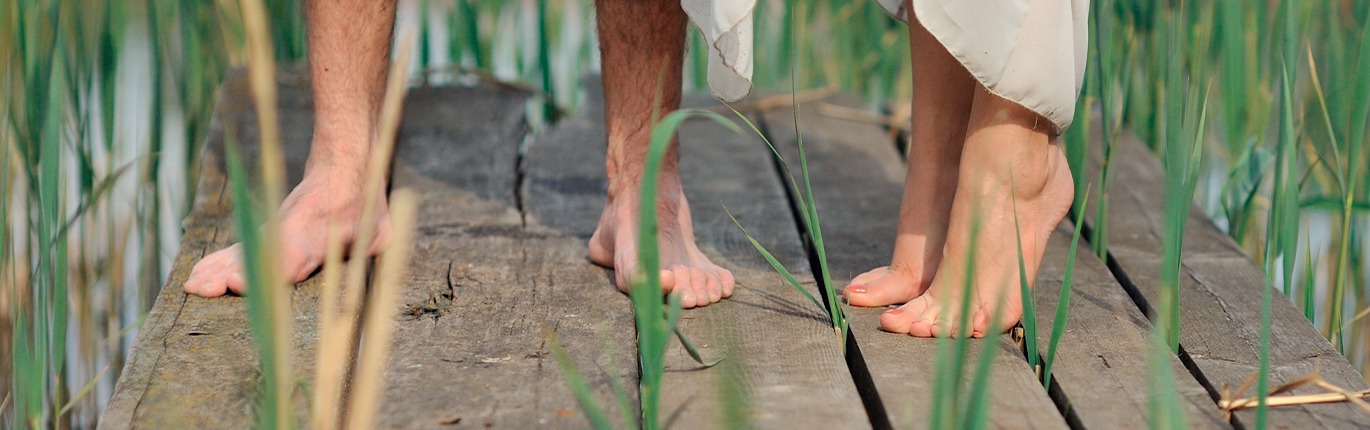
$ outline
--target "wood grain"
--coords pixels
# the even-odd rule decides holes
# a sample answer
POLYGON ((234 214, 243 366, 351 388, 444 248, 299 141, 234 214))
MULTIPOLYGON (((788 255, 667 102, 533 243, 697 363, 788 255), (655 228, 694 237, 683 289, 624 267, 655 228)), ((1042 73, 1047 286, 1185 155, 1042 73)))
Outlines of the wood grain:
MULTIPOLYGON (((1181 323, 1180 344, 1198 377, 1214 395, 1227 387, 1238 387, 1258 369, 1261 322, 1261 290, 1264 284, 1263 274, 1230 238, 1215 227, 1197 207, 1191 209, 1185 236, 1183 261, 1180 283, 1181 323)), ((1164 216, 1164 172, 1155 156, 1135 136, 1125 132, 1113 160, 1114 177, 1109 189, 1108 250, 1117 267, 1115 273, 1126 287, 1133 288, 1151 307, 1158 301, 1164 216)), ((1320 367, 1323 378, 1351 390, 1368 388, 1364 379, 1317 331, 1285 296, 1272 290, 1271 386, 1297 379, 1320 367)), ((1273 408, 1269 417, 1272 428, 1350 428, 1362 426, 1370 417, 1347 403, 1273 408)), ((1096 134, 1092 140, 1088 177, 1097 178, 1102 159, 1102 138, 1096 134)), ((1236 413, 1236 420, 1247 425, 1254 423, 1254 410, 1236 413)), ((1296 393, 1313 392, 1306 388, 1296 393)))
MULTIPOLYGON (((1075 416, 1084 428, 1148 429, 1153 423, 1148 414, 1149 396, 1148 383, 1150 364, 1155 351, 1152 341, 1152 325, 1082 238, 1076 258, 1066 327, 1058 344, 1053 370, 1055 389, 1059 391, 1075 416)), ((1037 318, 1039 354, 1045 357, 1060 296, 1073 228, 1067 220, 1053 234, 1034 285, 1037 318)), ((1201 384, 1192 376, 1177 357, 1171 357, 1169 365, 1190 428, 1224 428, 1229 427, 1201 384)))
MULTIPOLYGON (((720 426, 728 408, 720 403, 728 398, 719 390, 728 365, 734 365, 747 399, 747 419, 759 428, 818 427, 860 428, 869 424, 842 358, 835 335, 822 313, 781 280, 722 211, 723 204, 788 267, 802 269, 804 257, 781 190, 759 139, 752 135, 738 135, 706 120, 689 120, 680 131, 683 181, 693 214, 695 232, 701 249, 715 262, 731 270, 739 283, 733 297, 716 304, 684 312, 680 326, 708 358, 725 357, 725 364, 706 370, 693 361, 676 341, 669 347, 661 408, 664 419, 677 428, 707 428, 720 426)), ((602 166, 605 142, 601 114, 593 107, 577 118, 567 119, 529 149, 527 176, 530 220, 575 233, 586 240, 593 231, 604 201, 605 180, 602 166)), ((607 270, 602 285, 590 288, 613 289, 607 270)), ((692 98, 686 105, 706 105, 708 99, 692 98)), ((596 85, 589 85, 592 100, 599 98, 596 85)), ((802 279, 812 279, 801 271, 802 279)))
MULTIPOLYGON (((877 126, 825 117, 817 112, 820 102, 852 107, 861 107, 860 102, 851 98, 838 97, 800 105, 799 121, 830 264, 837 286, 845 286, 849 278, 872 268, 888 264, 895 233, 905 166, 887 134, 877 126)), ((856 339, 891 422, 896 428, 922 428, 929 420, 928 408, 935 372, 936 341, 879 331, 880 308, 849 308, 852 334, 856 339)), ((981 341, 972 341, 973 357, 987 351, 996 354, 993 364, 993 392, 987 406, 993 428, 1066 428, 1066 423, 1025 361, 1022 351, 1006 336, 993 346, 981 341)), ((794 112, 788 108, 769 111, 763 117, 767 133, 798 173, 794 112)))

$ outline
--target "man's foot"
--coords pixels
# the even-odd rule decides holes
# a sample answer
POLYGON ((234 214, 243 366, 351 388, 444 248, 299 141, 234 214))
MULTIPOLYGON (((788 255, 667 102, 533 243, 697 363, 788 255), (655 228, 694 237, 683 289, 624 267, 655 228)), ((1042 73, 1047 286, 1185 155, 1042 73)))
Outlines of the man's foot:
MULTIPOLYGON (((897 308, 885 312, 880 319, 882 328, 888 331, 922 337, 953 336, 959 333, 960 311, 965 300, 970 300, 969 335, 981 337, 993 330, 1006 330, 1022 319, 1022 309, 1018 260, 1020 248, 1029 283, 1034 280, 1050 235, 1068 212, 1074 191, 1068 164, 1060 147, 1050 143, 1045 134, 1031 129, 1035 118, 1024 124, 999 124, 980 128, 967 138, 943 256, 931 285, 925 293, 897 308), (967 256, 974 252, 971 297, 966 297, 967 256), (977 244, 970 242, 978 222, 977 244), (1021 249, 1017 243, 1021 233, 1021 249)), ((989 115, 1000 120, 1006 115, 989 115)), ((1005 109, 1023 109, 1015 105, 1005 109)))
MULTIPOLYGON (((702 307, 732 296, 735 280, 731 272, 714 264, 700 252, 695 244, 689 208, 678 179, 670 180, 663 177, 663 185, 658 195, 658 229, 660 277, 663 292, 679 294, 684 308, 702 307)), ((639 195, 636 187, 626 187, 625 191, 609 198, 596 230, 589 241, 589 258, 596 264, 615 269, 616 286, 625 293, 629 291, 638 262, 638 245, 639 195)))
MULTIPOLYGON (((357 171, 326 168, 308 169, 300 184, 287 197, 281 206, 280 243, 282 268, 290 283, 296 283, 306 279, 323 264, 330 225, 337 223, 345 251, 350 248, 358 231, 362 209, 361 188, 362 179, 357 171)), ((227 248, 210 254, 196 264, 184 286, 185 292, 205 297, 219 297, 230 291, 242 295, 247 289, 241 244, 235 244, 227 248)), ((382 249, 389 233, 388 207, 382 195, 374 234, 370 241, 369 254, 374 255, 382 249)))

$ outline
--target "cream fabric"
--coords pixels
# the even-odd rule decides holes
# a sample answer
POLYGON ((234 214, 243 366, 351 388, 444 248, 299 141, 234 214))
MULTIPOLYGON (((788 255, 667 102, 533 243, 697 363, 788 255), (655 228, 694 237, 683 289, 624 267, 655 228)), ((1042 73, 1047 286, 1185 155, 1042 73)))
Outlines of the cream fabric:
MULTIPOLYGON (((1087 50, 1087 24, 1088 0, 913 0, 913 11, 930 33, 992 93, 1018 103, 1050 120, 1060 132, 1073 121, 1076 100, 1083 81, 1087 50)), ((710 49, 708 79, 713 95, 725 101, 734 101, 745 97, 751 89, 753 38, 753 14, 757 0, 682 0, 682 7, 702 33, 710 49)), ((876 0, 893 17, 907 21, 908 13, 902 0, 876 0)))
POLYGON ((682 7, 701 32, 711 51, 709 56, 707 76, 711 91, 715 97, 728 102, 740 100, 749 93, 752 85, 753 63, 753 14, 756 0, 682 0, 682 7))
MULTIPOLYGON (((1018 103, 1052 121, 1060 132, 1073 121, 1076 100, 1083 82, 1087 51, 1087 26, 1088 0, 913 0, 913 10, 921 24, 992 93, 1018 103)), ((907 22, 908 13, 902 0, 877 0, 883 8, 893 16, 907 22)))

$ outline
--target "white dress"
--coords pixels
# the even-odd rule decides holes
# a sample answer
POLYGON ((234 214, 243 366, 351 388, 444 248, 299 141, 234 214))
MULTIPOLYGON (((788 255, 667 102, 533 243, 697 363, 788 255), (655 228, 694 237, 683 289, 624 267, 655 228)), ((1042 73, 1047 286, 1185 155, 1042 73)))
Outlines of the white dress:
MULTIPOLYGON (((1083 81, 1086 60, 1088 0, 913 0, 913 10, 922 25, 992 93, 1020 104, 1051 121, 1060 132, 1073 121, 1076 100, 1083 81)), ((752 15, 756 0, 682 0, 683 8, 703 34, 713 53, 709 61, 709 82, 714 96, 727 101, 743 98, 751 88, 752 64, 752 15)), ((902 0, 876 0, 890 15, 907 22, 908 13, 902 0)))

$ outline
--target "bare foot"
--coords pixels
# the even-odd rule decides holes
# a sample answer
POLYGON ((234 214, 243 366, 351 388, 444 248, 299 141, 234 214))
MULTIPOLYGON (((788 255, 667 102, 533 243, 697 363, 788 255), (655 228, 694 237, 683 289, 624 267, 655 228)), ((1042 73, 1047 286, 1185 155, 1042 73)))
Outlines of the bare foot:
MULTIPOLYGON (((1006 330, 1022 318, 1018 236, 1021 231, 1021 250, 1029 283, 1034 279, 1050 236, 1069 210, 1074 190, 1070 172, 1062 148, 1051 144, 1045 134, 1033 129, 1035 114, 996 98, 985 109, 992 124, 972 125, 972 132, 966 142, 943 256, 931 285, 925 293, 881 315, 881 327, 888 331, 922 337, 952 336, 960 332, 960 311, 965 300, 970 300, 970 335, 980 338, 992 330, 1006 330), (965 297, 967 257, 973 250, 972 297, 965 297), (971 244, 972 230, 979 222, 978 243, 971 244)), ((977 96, 977 105, 988 94, 982 91, 977 96)))
POLYGON ((942 258, 960 174, 959 170, 977 82, 955 58, 910 14, 910 53, 914 59, 912 79, 916 95, 911 104, 912 133, 909 142, 908 161, 893 255, 889 266, 877 268, 855 277, 843 292, 849 304, 856 306, 882 306, 905 303, 923 294, 930 287, 942 258))
MULTIPOLYGON (((684 308, 702 307, 719 301, 732 295, 736 281, 730 271, 716 265, 700 252, 695 244, 689 208, 678 179, 663 177, 661 190, 658 197, 660 279, 663 293, 678 293, 684 308)), ((635 186, 630 186, 620 193, 612 193, 602 215, 597 229, 589 241, 589 257, 596 264, 614 269, 617 288, 626 293, 632 285, 632 276, 637 267, 638 245, 639 195, 635 186)))
MULTIPOLYGON (((291 283, 303 281, 323 264, 329 226, 333 223, 339 225, 346 251, 355 239, 361 215, 361 177, 355 170, 321 167, 316 169, 308 169, 302 181, 286 198, 281 207, 281 237, 279 243, 284 272, 291 283)), ((242 258, 242 247, 239 243, 206 256, 196 264, 184 286, 185 292, 205 297, 220 297, 230 291, 242 295, 247 288, 242 258)), ((375 233, 370 240, 369 254, 373 255, 381 251, 389 233, 388 208, 382 196, 375 233)))
POLYGON ((941 259, 956 188, 957 165, 953 164, 920 163, 913 160, 906 182, 894 252, 890 265, 873 269, 855 277, 843 291, 848 302, 855 306, 875 307, 905 303, 923 294, 931 284, 941 259))

